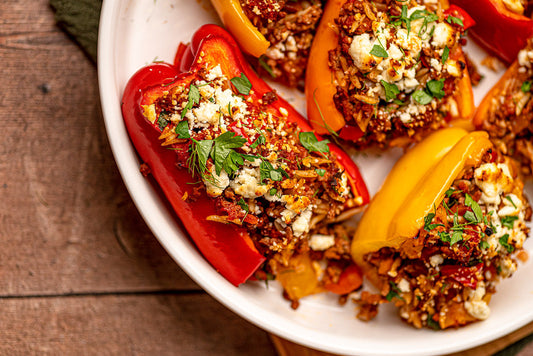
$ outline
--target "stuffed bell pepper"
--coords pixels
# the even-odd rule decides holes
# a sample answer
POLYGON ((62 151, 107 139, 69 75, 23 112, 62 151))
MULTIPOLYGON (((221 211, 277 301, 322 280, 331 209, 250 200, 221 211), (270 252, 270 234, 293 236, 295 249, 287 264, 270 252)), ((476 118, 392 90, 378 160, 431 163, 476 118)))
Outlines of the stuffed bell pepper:
POLYGON ((129 81, 123 97, 123 114, 130 137, 143 162, 144 172, 153 176, 170 202, 201 253, 230 282, 237 285, 254 276, 259 279, 278 278, 293 303, 305 295, 328 290, 345 295, 361 285, 361 273, 354 267, 350 254, 350 235, 340 227, 329 224, 348 217, 369 201, 368 191, 353 161, 337 147, 315 135, 303 117, 257 76, 245 61, 233 38, 219 26, 205 25, 198 30, 175 65, 156 63, 141 69, 129 81), (188 66, 186 73, 177 69, 188 66))
POLYGON ((474 119, 474 123, 478 128, 488 132, 491 139, 499 150, 517 160, 520 164, 522 173, 527 177, 533 178, 533 102, 532 98, 533 72, 533 39, 530 39, 526 47, 519 52, 517 58, 499 81, 484 98, 477 110, 474 119))
POLYGON ((250 59, 256 70, 264 76, 292 87, 299 87, 303 89, 307 60, 316 28, 322 14, 322 1, 296 0, 211 0, 222 21, 231 34, 232 33, 243 50, 257 59, 250 59))
POLYGON ((470 14, 476 23, 469 33, 473 38, 494 55, 498 57, 508 64, 512 63, 516 58, 519 51, 526 46, 527 41, 533 34, 533 21, 531 17, 533 10, 533 3, 526 0, 451 0, 452 3, 458 5, 470 14))
POLYGON ((432 134, 408 152, 398 161, 363 216, 352 243, 352 256, 367 277, 379 289, 379 295, 364 291, 357 302, 360 306, 359 319, 368 320, 376 316, 379 303, 393 302, 398 308, 400 317, 417 328, 426 327, 437 329, 457 327, 490 317, 489 301, 499 281, 512 275, 517 270, 517 259, 526 258, 527 254, 522 248, 529 231, 525 223, 531 219, 532 210, 523 192, 523 184, 510 160, 495 149, 485 132, 477 131, 470 133, 458 128, 447 128, 432 134))
POLYGON ((317 132, 338 134, 343 139, 354 142, 356 147, 363 148, 370 146, 405 146, 432 131, 445 126, 453 119, 471 119, 474 109, 472 89, 462 50, 465 40, 462 36, 467 28, 473 25, 472 19, 458 7, 448 7, 447 1, 345 0, 328 1, 311 50, 306 79, 306 93, 309 119, 317 132))

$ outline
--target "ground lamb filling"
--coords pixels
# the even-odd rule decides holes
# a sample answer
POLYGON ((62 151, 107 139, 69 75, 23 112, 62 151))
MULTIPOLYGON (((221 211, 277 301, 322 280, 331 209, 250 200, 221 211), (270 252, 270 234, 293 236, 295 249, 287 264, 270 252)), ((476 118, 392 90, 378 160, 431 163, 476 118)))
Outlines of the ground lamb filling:
POLYGON ((356 302, 360 305, 359 319, 369 320, 376 316, 378 304, 392 302, 398 307, 401 318, 417 328, 426 327, 437 329, 456 327, 487 318, 490 313, 488 303, 500 280, 511 276, 517 267, 517 259, 527 260, 527 253, 521 248, 529 232, 525 223, 531 219, 531 207, 522 192, 523 185, 511 172, 508 162, 500 155, 489 150, 479 166, 466 169, 460 178, 455 180, 439 206, 424 218, 425 224, 416 237, 405 241, 400 249, 384 248, 365 256, 365 260, 373 267, 382 285, 380 295, 364 291, 356 302))
POLYGON ((308 254, 316 267, 322 270, 323 283, 334 280, 344 268, 351 264, 349 234, 341 227, 329 226, 332 222, 349 217, 362 203, 361 197, 354 197, 347 175, 329 151, 326 141, 318 141, 312 132, 302 133, 296 125, 287 120, 288 111, 281 107, 277 113, 268 105, 278 99, 272 91, 255 102, 251 83, 242 77, 226 78, 218 66, 199 70, 197 79, 185 85, 172 87, 152 104, 144 106, 144 115, 162 130, 160 138, 162 145, 176 151, 178 166, 189 170, 198 181, 196 193, 181 199, 198 199, 203 192, 216 202, 219 214, 210 216, 208 220, 245 226, 259 250, 269 261, 256 276, 261 279, 269 279, 288 264, 295 254, 308 254))
POLYGON ((329 64, 337 84, 337 92, 334 97, 335 105, 345 118, 348 125, 358 127, 365 135, 355 143, 362 148, 371 145, 404 145, 431 131, 444 126, 449 118, 459 116, 457 101, 453 99, 458 81, 462 78, 466 67, 461 52, 461 45, 466 42, 461 36, 463 32, 462 22, 452 17, 445 17, 437 1, 409 1, 381 0, 377 1, 357 0, 348 0, 343 6, 336 22, 339 38, 338 47, 329 53, 329 64))
POLYGON ((303 88, 307 60, 316 28, 322 14, 322 1, 294 0, 239 0, 246 15, 265 37, 270 42, 270 46, 265 54, 259 58, 256 66, 259 72, 266 74, 275 80, 292 87, 303 88))
POLYGON ((526 48, 520 51, 518 57, 518 74, 508 79, 503 90, 499 96, 493 98, 492 109, 487 111, 487 116, 481 128, 489 133, 491 139, 502 152, 518 160, 521 166, 522 173, 526 176, 533 176, 533 102, 532 98, 533 76, 533 39, 530 39, 526 48))

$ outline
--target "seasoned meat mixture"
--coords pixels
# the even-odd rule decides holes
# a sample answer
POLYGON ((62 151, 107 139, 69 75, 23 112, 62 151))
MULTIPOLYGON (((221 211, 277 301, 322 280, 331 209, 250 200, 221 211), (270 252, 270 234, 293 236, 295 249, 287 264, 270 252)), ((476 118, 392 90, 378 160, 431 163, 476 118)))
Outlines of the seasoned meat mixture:
MULTIPOLYGON (((144 107, 144 115, 152 122, 157 122, 162 132, 160 137, 162 145, 177 152, 177 166, 188 170, 198 181, 198 195, 203 191, 216 202, 219 214, 210 216, 208 220, 246 227, 259 251, 269 260, 257 277, 267 279, 286 269, 296 255, 305 254, 313 261, 316 268, 322 268, 323 283, 333 280, 338 272, 352 264, 349 252, 350 241, 347 234, 342 228, 327 225, 343 216, 349 216, 352 210, 362 204, 362 197, 354 197, 347 175, 330 152, 326 141, 318 141, 313 132, 301 132, 297 125, 287 120, 287 110, 283 108, 274 113, 267 105, 278 98, 271 92, 256 102, 244 92, 254 90, 246 77, 227 78, 218 65, 212 68, 204 68, 197 73, 199 78, 185 85, 173 87, 153 104, 144 107)), ((199 198, 197 196, 183 196, 183 200, 199 198)))
POLYGON ((526 252, 521 248, 529 232, 525 222, 531 219, 532 210, 522 192, 523 185, 513 172, 508 160, 494 152, 488 151, 481 165, 466 169, 460 178, 455 180, 439 206, 424 218, 424 227, 420 229, 417 236, 404 242, 399 250, 391 248, 383 248, 377 252, 368 254, 365 258, 375 269, 383 286, 378 296, 364 291, 359 300, 360 307, 359 318, 369 320, 377 314, 378 304, 392 302, 399 308, 400 317, 417 328, 426 327, 437 329, 456 327, 487 318, 490 312, 488 305, 491 295, 495 292, 498 281, 511 276, 517 268, 517 256, 525 259, 526 252))
POLYGON ((265 75, 292 87, 303 88, 303 83, 305 76, 305 70, 310 49, 316 28, 322 14, 322 1, 296 0, 239 0, 246 15, 265 37, 270 42, 270 46, 266 53, 257 61, 256 66, 259 72, 265 75))
POLYGON ((462 56, 461 45, 465 41, 461 37, 463 31, 462 22, 445 16, 436 1, 417 1, 401 2, 393 0, 370 1, 366 0, 347 0, 336 20, 339 36, 338 48, 329 52, 329 64, 334 73, 337 84, 337 92, 334 98, 336 107, 344 116, 348 125, 357 126, 365 135, 355 143, 362 148, 371 145, 386 146, 407 144, 429 132, 444 126, 449 118, 459 116, 458 105, 453 96, 456 92, 457 83, 461 80, 466 66, 462 56))
POLYGON ((533 92, 533 39, 530 39, 526 48, 519 52, 518 61, 519 66, 517 75, 507 79, 504 89, 498 97, 494 97, 481 128, 488 132, 495 145, 504 153, 520 161, 522 173, 529 177, 533 176, 533 102, 532 98, 533 92))

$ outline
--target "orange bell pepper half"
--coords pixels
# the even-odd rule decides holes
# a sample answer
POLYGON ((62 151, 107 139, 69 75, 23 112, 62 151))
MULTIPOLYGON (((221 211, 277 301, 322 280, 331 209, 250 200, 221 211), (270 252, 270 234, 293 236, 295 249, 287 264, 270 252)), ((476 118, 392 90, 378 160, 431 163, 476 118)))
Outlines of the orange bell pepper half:
MULTIPOLYGON (((331 0, 326 3, 323 16, 317 30, 310 54, 305 87, 308 117, 314 129, 321 134, 337 134, 342 138, 349 141, 357 141, 367 134, 366 128, 355 122, 353 117, 346 117, 340 110, 334 98, 339 92, 341 84, 335 73, 331 68, 330 59, 336 55, 331 52, 339 46, 339 25, 335 22, 340 17, 343 6, 351 0, 331 0)), ((461 78, 456 81, 456 89, 453 96, 455 103, 454 108, 449 110, 446 121, 455 120, 459 121, 470 120, 475 110, 470 79, 466 70, 462 70, 461 78)), ((475 23, 464 11, 457 7, 452 7, 439 16, 445 27, 452 26, 461 27, 461 32, 475 23)), ((455 43, 452 48, 446 47, 442 56, 438 61, 442 63, 452 60, 459 64, 465 62, 460 43, 455 43)), ((408 12, 407 5, 404 5, 409 16, 405 15, 389 17, 395 21, 408 23, 435 15, 408 12)), ((372 54, 377 62, 390 56, 385 50, 386 44, 376 43, 370 52, 365 52, 363 56, 372 54), (377 47, 384 50, 375 52, 377 47)), ((391 104, 400 91, 394 82, 385 83, 381 80, 383 86, 387 93, 387 98, 385 104, 391 104)), ((350 104, 357 100, 376 107, 384 103, 385 97, 377 98, 378 104, 364 102, 364 99, 351 96, 340 100, 350 100, 350 104)), ((432 91, 419 85, 416 89, 417 95, 432 91)), ((432 65, 440 68, 445 66, 438 63, 430 64, 424 63, 425 67, 431 69, 432 65)), ((440 0, 440 6, 444 9, 448 9, 448 2, 440 0)), ((398 103, 398 110, 407 103, 398 103)), ((384 135, 389 135, 391 131, 384 131, 384 135)), ((380 86, 380 81, 376 79, 375 84, 380 86)), ((348 58, 348 65, 354 66, 348 58)), ((407 93, 406 100, 410 100, 407 93)), ((413 36, 414 31, 409 35, 413 36)))

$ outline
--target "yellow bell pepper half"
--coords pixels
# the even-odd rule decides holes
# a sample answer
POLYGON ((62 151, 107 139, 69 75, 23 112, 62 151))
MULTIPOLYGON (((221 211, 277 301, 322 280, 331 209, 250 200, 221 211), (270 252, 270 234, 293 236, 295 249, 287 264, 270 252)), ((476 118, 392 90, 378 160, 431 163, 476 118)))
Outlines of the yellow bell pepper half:
POLYGON ((351 247, 352 256, 355 261, 364 271, 372 282, 376 282, 370 274, 371 270, 364 260, 366 254, 377 251, 384 247, 399 248, 403 242, 416 236, 419 230, 424 224, 424 218, 434 207, 440 204, 446 191, 466 167, 476 166, 481 160, 484 154, 493 145, 488 138, 487 133, 479 131, 469 133, 462 128, 449 128, 435 132, 406 153, 394 166, 378 193, 374 197, 358 225, 351 247))

